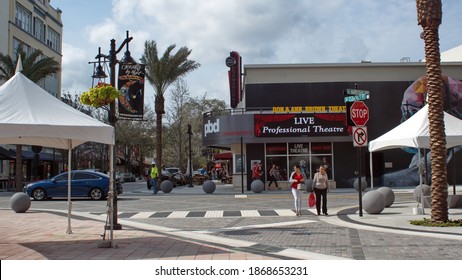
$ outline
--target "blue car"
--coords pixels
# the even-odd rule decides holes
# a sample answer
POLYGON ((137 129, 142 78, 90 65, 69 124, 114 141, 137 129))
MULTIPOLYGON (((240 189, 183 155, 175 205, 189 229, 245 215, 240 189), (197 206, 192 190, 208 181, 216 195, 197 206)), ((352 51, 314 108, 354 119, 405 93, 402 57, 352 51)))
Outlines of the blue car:
MULTIPOLYGON (((100 172, 85 170, 75 170, 71 172, 71 197, 88 197, 94 200, 103 199, 108 196, 109 188, 109 175, 100 172)), ((43 200, 55 197, 68 197, 68 172, 64 172, 50 179, 35 182, 28 184, 25 188, 26 193, 35 200, 43 200)), ((116 189, 118 194, 122 194, 122 188, 120 184, 116 184, 116 189)))

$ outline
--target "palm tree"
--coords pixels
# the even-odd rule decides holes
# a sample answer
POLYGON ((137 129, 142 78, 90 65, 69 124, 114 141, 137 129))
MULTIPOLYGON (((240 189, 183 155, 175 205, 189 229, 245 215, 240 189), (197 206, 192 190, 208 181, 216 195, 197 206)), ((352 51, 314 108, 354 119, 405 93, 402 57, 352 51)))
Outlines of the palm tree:
POLYGON ((431 194, 431 222, 444 222, 448 221, 447 187, 446 148, 446 141, 444 123, 444 101, 443 82, 441 78, 439 39, 438 29, 442 19, 442 5, 441 0, 417 0, 418 24, 422 26, 423 30, 423 37, 425 44, 425 55, 428 101, 428 112, 430 141, 432 181, 431 194))
MULTIPOLYGON (((16 56, 17 58, 21 57, 22 65, 22 73, 32 81, 36 83, 50 75, 54 74, 60 71, 60 64, 52 58, 44 57, 42 50, 36 50, 31 53, 28 56, 20 44, 16 50, 16 56)), ((6 81, 15 75, 17 60, 13 59, 13 57, 6 55, 0 53, 0 81, 6 81)), ((22 191, 23 172, 22 171, 22 145, 16 145, 16 164, 15 173, 16 191, 22 191)))
POLYGON ((169 46, 160 59, 158 56, 158 51, 156 41, 146 41, 144 53, 140 61, 145 64, 146 71, 145 76, 154 88, 155 92, 156 133, 156 162, 158 167, 162 169, 162 118, 165 113, 165 99, 164 94, 169 86, 181 77, 198 68, 200 64, 188 58, 192 51, 186 47, 181 47, 175 54, 171 54, 176 46, 175 44, 169 46))

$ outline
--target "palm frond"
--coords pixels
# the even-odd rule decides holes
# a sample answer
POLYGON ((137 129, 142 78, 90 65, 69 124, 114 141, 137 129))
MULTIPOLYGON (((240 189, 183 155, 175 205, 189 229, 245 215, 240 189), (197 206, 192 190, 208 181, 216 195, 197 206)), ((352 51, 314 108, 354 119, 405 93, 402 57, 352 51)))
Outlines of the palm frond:
MULTIPOLYGON (((35 83, 47 77, 60 71, 60 67, 59 63, 52 58, 43 56, 43 52, 41 50, 37 50, 33 51, 30 55, 27 55, 22 46, 20 45, 15 49, 16 57, 21 57, 23 71, 21 72, 28 78, 35 83)), ((13 58, 8 55, 0 54, 0 79, 4 79, 7 80, 13 76, 14 76, 17 62, 17 58, 15 62, 13 58)))

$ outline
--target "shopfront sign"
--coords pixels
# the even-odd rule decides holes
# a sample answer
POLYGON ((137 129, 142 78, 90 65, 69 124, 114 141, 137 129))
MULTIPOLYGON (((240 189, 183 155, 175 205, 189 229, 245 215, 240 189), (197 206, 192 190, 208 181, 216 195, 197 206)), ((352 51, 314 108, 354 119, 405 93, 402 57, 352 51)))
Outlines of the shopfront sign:
POLYGON ((286 137, 309 136, 344 136, 348 135, 348 129, 346 123, 346 117, 344 113, 322 113, 318 114, 258 114, 254 115, 255 137, 286 137))
POLYGON ((219 119, 216 119, 216 121, 212 123, 211 123, 210 119, 205 125, 204 123, 204 130, 203 128, 204 133, 204 137, 207 137, 207 134, 212 133, 218 133, 220 132, 219 119))
POLYGON ((308 143, 289 143, 289 153, 292 154, 308 154, 309 152, 309 147, 308 143))
POLYGON ((209 116, 205 116, 203 122, 202 144, 205 146, 222 145, 227 145, 240 142, 242 138, 247 140, 254 137, 253 127, 253 116, 251 115, 244 114, 242 115, 209 116))
POLYGON ((231 108, 236 108, 238 104, 241 100, 241 83, 242 83, 241 79, 242 75, 241 64, 241 58, 238 52, 232 51, 229 56, 226 60, 226 64, 229 68, 228 74, 230 91, 230 102, 231 108))

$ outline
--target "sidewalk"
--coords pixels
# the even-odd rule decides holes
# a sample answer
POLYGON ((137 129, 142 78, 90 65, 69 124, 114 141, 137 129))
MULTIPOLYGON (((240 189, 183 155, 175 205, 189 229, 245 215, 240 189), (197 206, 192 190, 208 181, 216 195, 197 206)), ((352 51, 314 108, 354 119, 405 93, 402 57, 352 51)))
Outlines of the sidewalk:
MULTIPOLYGON (((0 260, 24 260, 39 259, 62 260, 143 260, 150 259, 173 260, 226 260, 313 259, 329 260, 334 259, 412 259, 416 256, 422 259, 462 259, 462 227, 424 227, 410 225, 409 220, 430 217, 430 209, 426 208, 426 215, 413 215, 412 210, 416 203, 396 203, 377 215, 371 215, 364 212, 360 218, 356 207, 329 208, 330 216, 316 216, 313 209, 305 209, 302 218, 295 217, 265 218, 240 217, 234 227, 217 229, 204 224, 204 230, 190 230, 181 226, 186 223, 198 223, 200 218, 186 218, 162 225, 160 218, 151 223, 140 222, 140 219, 119 219, 124 225, 123 230, 115 230, 112 248, 99 248, 104 244, 103 239, 105 220, 104 216, 80 212, 73 212, 72 221, 72 234, 67 234, 67 212, 31 209, 24 213, 16 213, 10 209, 0 209, 1 222, 0 227, 0 260), (297 237, 299 241, 291 243, 292 237, 297 237)), ((450 219, 462 219, 462 209, 449 209, 450 219)), ((225 218, 216 218, 213 223, 217 224, 225 218)), ((104 238, 109 241, 109 230, 104 238)), ((225 193, 223 199, 228 199, 225 193)))
MULTIPOLYGON (((104 221, 85 219, 74 216, 72 220, 72 234, 67 234, 67 216, 63 213, 56 213, 37 211, 29 211, 25 213, 16 213, 11 210, 0 210, 2 221, 0 228, 2 239, 0 243, 0 260, 37 260, 41 259, 62 260, 128 260, 151 259, 174 260, 178 259, 191 260, 243 260, 250 259, 257 260, 270 258, 265 256, 250 253, 234 251, 220 246, 213 246, 193 241, 185 240, 154 233, 141 229, 125 226, 123 230, 114 231, 114 248, 99 248, 104 230, 104 221)), ((109 240, 109 230, 105 239, 109 240)))

